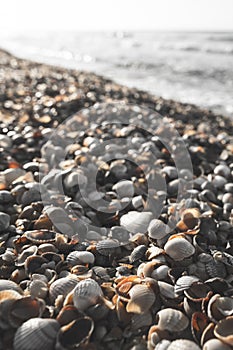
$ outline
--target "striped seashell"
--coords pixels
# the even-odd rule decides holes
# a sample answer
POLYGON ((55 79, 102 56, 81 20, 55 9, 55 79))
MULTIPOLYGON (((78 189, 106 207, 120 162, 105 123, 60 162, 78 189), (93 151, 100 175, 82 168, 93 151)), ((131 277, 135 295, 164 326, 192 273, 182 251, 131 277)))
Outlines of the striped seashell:
POLYGON ((14 337, 14 350, 36 350, 40 349, 53 350, 58 332, 60 327, 58 322, 56 320, 52 319, 32 318, 21 325, 17 330, 14 337))
POLYGON ((162 221, 157 219, 153 219, 150 223, 148 229, 148 234, 150 238, 155 239, 161 239, 165 237, 170 231, 169 227, 162 221))
POLYGON ((161 310, 157 313, 158 319, 158 325, 159 329, 163 330, 167 330, 170 332, 180 332, 184 330, 188 326, 189 322, 188 318, 180 311, 175 309, 170 308, 166 308, 166 309, 161 310))
POLYGON ((70 253, 69 253, 66 259, 67 262, 73 266, 80 264, 93 264, 95 260, 95 256, 90 252, 86 251, 74 251, 70 253))
POLYGON ((73 293, 73 303, 75 307, 77 307, 78 310, 83 311, 87 309, 88 307, 97 303, 99 299, 103 297, 103 293, 101 288, 95 280, 91 279, 88 278, 79 282, 75 287, 73 293))
POLYGON ((96 250, 102 255, 107 256, 113 253, 120 245, 119 241, 111 239, 106 239, 108 240, 103 240, 97 243, 96 246, 96 250))
POLYGON ((147 246, 143 245, 140 245, 133 249, 133 250, 129 257, 130 264, 131 263, 133 263, 143 258, 144 257, 147 250, 147 246))
POLYGON ((65 296, 72 291, 77 284, 79 280, 76 275, 69 276, 71 275, 58 279, 54 281, 51 285, 49 289, 49 295, 52 302, 54 302, 59 295, 61 295, 65 296))
POLYGON ((149 286, 141 284, 135 284, 130 290, 128 294, 129 294, 130 299, 126 307, 127 312, 132 312, 138 314, 143 313, 149 311, 149 310, 155 302, 156 298, 155 294, 149 286))
POLYGON ((181 293, 185 290, 190 288, 190 287, 194 282, 198 282, 199 280, 200 279, 195 276, 183 276, 179 278, 178 279, 175 284, 175 293, 181 293))
POLYGON ((166 254, 170 256, 173 260, 178 261, 182 261, 182 260, 191 256, 195 253, 195 249, 193 245, 186 239, 181 236, 177 236, 175 235, 170 237, 172 238, 168 240, 164 247, 166 254))
POLYGON ((151 325, 152 323, 152 316, 150 312, 145 312, 147 313, 135 314, 134 314, 131 320, 131 326, 133 330, 137 330, 143 328, 141 327, 146 327, 151 325))

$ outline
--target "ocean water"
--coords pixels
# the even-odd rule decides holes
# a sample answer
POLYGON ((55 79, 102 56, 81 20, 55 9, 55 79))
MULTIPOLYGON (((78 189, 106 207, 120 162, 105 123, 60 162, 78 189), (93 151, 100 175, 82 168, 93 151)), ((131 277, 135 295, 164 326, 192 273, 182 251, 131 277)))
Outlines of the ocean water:
POLYGON ((195 104, 229 116, 233 116, 233 32, 114 32, 110 33, 52 32, 7 33, 1 32, 0 37, 0 46, 21 57, 43 62, 81 70, 91 71, 108 77, 119 83, 145 90, 160 96, 177 100, 182 102, 195 104))

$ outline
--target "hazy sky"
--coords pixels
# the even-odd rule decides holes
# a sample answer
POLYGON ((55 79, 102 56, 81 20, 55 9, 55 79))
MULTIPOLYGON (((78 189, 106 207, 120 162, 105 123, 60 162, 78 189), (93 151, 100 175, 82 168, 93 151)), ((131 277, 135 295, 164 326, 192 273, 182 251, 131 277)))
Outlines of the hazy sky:
POLYGON ((233 30, 233 0, 5 0, 1 1, 0 24, 0 30, 7 30, 14 29, 29 30, 52 29, 71 30, 75 29, 80 30, 152 30, 183 30, 233 30))

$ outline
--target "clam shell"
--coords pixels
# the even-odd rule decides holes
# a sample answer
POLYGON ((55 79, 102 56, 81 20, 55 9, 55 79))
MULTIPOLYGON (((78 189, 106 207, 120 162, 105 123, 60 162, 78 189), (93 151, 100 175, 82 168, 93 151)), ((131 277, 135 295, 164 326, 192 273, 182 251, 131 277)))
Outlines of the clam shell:
POLYGON ((26 260, 29 256, 36 255, 38 249, 36 245, 34 245, 29 247, 25 249, 24 249, 18 257, 16 261, 15 260, 15 265, 18 266, 23 266, 26 260))
POLYGON ((48 230, 41 229, 41 230, 26 231, 24 234, 25 237, 32 242, 36 244, 40 244, 44 243, 55 242, 56 234, 57 236, 56 232, 48 230))
POLYGON ((12 281, 8 280, 1 279, 0 282, 0 291, 7 290, 12 290, 16 291, 21 294, 23 294, 23 292, 19 285, 16 283, 12 281))
MULTIPOLYGON (((153 349, 154 350, 167 350, 169 346, 171 343, 172 342, 166 339, 162 339, 162 340, 158 342, 155 346, 154 348, 153 346, 152 344, 155 342, 152 342, 153 343, 149 345, 149 346, 148 345, 149 350, 153 349), (151 345, 152 345, 152 346, 150 346, 151 345)), ((153 338, 152 340, 153 341, 153 338)))
POLYGON ((94 323, 90 317, 84 317, 77 319, 62 327, 61 328, 58 334, 58 337, 56 349, 59 349, 58 344, 62 346, 66 349, 75 349, 79 348, 81 344, 87 343, 94 329, 94 323))
POLYGON ((195 253, 195 249, 193 245, 186 239, 182 237, 175 237, 173 238, 168 240, 164 247, 164 249, 167 255, 169 255, 173 260, 178 261, 182 261, 182 260, 191 256, 195 253))
POLYGON ((189 322, 188 318, 180 311, 175 309, 169 308, 167 308, 162 310, 157 313, 159 319, 158 320, 158 325, 159 329, 163 330, 167 330, 171 332, 180 332, 184 330, 188 326, 189 322))
POLYGON ((201 350, 199 346, 194 342, 190 340, 184 339, 178 339, 173 341, 172 341, 170 345, 168 346, 167 350, 178 350, 176 349, 183 350, 201 350))
POLYGON ((226 318, 219 321, 216 326, 214 330, 214 333, 217 338, 221 340, 225 343, 230 344, 228 345, 233 346, 233 316, 230 316, 226 318))
POLYGON ((146 312, 151 308, 154 303, 156 299, 155 293, 153 292, 151 288, 146 285, 140 284, 135 284, 130 290, 128 294, 129 294, 130 299, 126 307, 127 312, 140 313, 146 312))
POLYGON ((133 249, 133 250, 129 257, 129 258, 130 263, 133 263, 143 258, 144 257, 147 250, 147 247, 144 245, 140 245, 133 249))
POLYGON ((157 219, 153 219, 150 223, 148 229, 148 234, 150 238, 155 239, 161 239, 165 237, 170 231, 169 227, 162 221, 157 219))
POLYGON ((108 256, 111 254, 120 246, 119 241, 111 239, 106 239, 108 240, 103 240, 97 243, 96 245, 96 249, 101 255, 108 256))
POLYGON ((95 260, 95 256, 90 252, 86 251, 74 251, 70 253, 69 253, 66 259, 67 262, 73 266, 80 264, 93 264, 95 260))
POLYGON ((231 350, 231 347, 226 344, 224 344, 221 340, 217 339, 211 339, 207 341, 203 346, 203 350, 231 350))
POLYGON ((10 309, 15 300, 21 299, 22 297, 17 291, 13 290, 4 290, 0 291, 0 328, 2 329, 6 329, 10 328, 9 325, 9 315, 10 309))
POLYGON ((178 297, 179 296, 175 293, 175 289, 174 286, 168 283, 162 281, 158 281, 159 288, 161 296, 162 296, 169 299, 174 299, 178 297))
POLYGON ((46 282, 42 280, 36 279, 31 281, 28 287, 28 291, 29 291, 31 296, 34 297, 40 298, 42 299, 46 298, 48 291, 48 287, 47 282, 46 282))
POLYGON ((216 322, 228 316, 232 316, 233 314, 233 298, 229 297, 221 297, 220 295, 216 294, 214 295, 213 295, 209 301, 207 311, 208 317, 214 322, 216 322))
POLYGON ((132 181, 128 180, 123 180, 119 182, 112 187, 113 190, 116 191, 117 195, 121 198, 127 197, 129 198, 133 197, 134 191, 134 187, 132 181))
POLYGON ((61 295, 65 296, 72 291, 77 284, 79 280, 78 279, 75 275, 72 276, 64 277, 56 280, 52 283, 49 289, 49 294, 51 301, 55 301, 58 296, 61 295))
POLYGON ((151 325, 152 323, 152 316, 150 312, 145 312, 147 313, 138 314, 134 314, 131 320, 131 326, 133 330, 137 330, 143 327, 146 327, 151 325))
POLYGON ((190 287, 194 282, 198 282, 199 280, 200 279, 195 276, 182 276, 176 281, 175 288, 175 292, 177 293, 181 293, 185 290, 190 288, 190 287))
POLYGON ((89 307, 90 306, 96 304, 99 299, 103 297, 103 293, 102 290, 96 281, 93 280, 88 278, 79 282, 74 289, 73 294, 73 303, 75 307, 77 307, 78 310, 83 311, 89 307))
POLYGON ((150 212, 143 212, 131 211, 121 217, 120 220, 120 225, 127 229, 130 232, 135 234, 138 233, 146 233, 148 229, 149 224, 153 217, 153 214, 150 212))
POLYGON ((60 327, 58 322, 56 320, 52 319, 32 318, 21 325, 17 330, 15 334, 14 341, 14 350, 36 350, 40 349, 53 350, 54 348, 56 338, 60 327))

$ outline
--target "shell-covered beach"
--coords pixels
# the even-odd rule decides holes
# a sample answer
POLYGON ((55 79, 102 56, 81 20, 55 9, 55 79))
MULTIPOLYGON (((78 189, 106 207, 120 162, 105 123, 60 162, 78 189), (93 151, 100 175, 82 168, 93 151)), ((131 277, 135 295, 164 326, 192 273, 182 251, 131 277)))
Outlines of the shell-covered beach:
POLYGON ((17 58, 2 50, 0 54, 0 302, 0 350, 13 350, 120 349, 124 350, 199 349, 210 350, 233 349, 233 120, 194 106, 160 98, 143 91, 119 85, 93 73, 64 69, 17 58))

